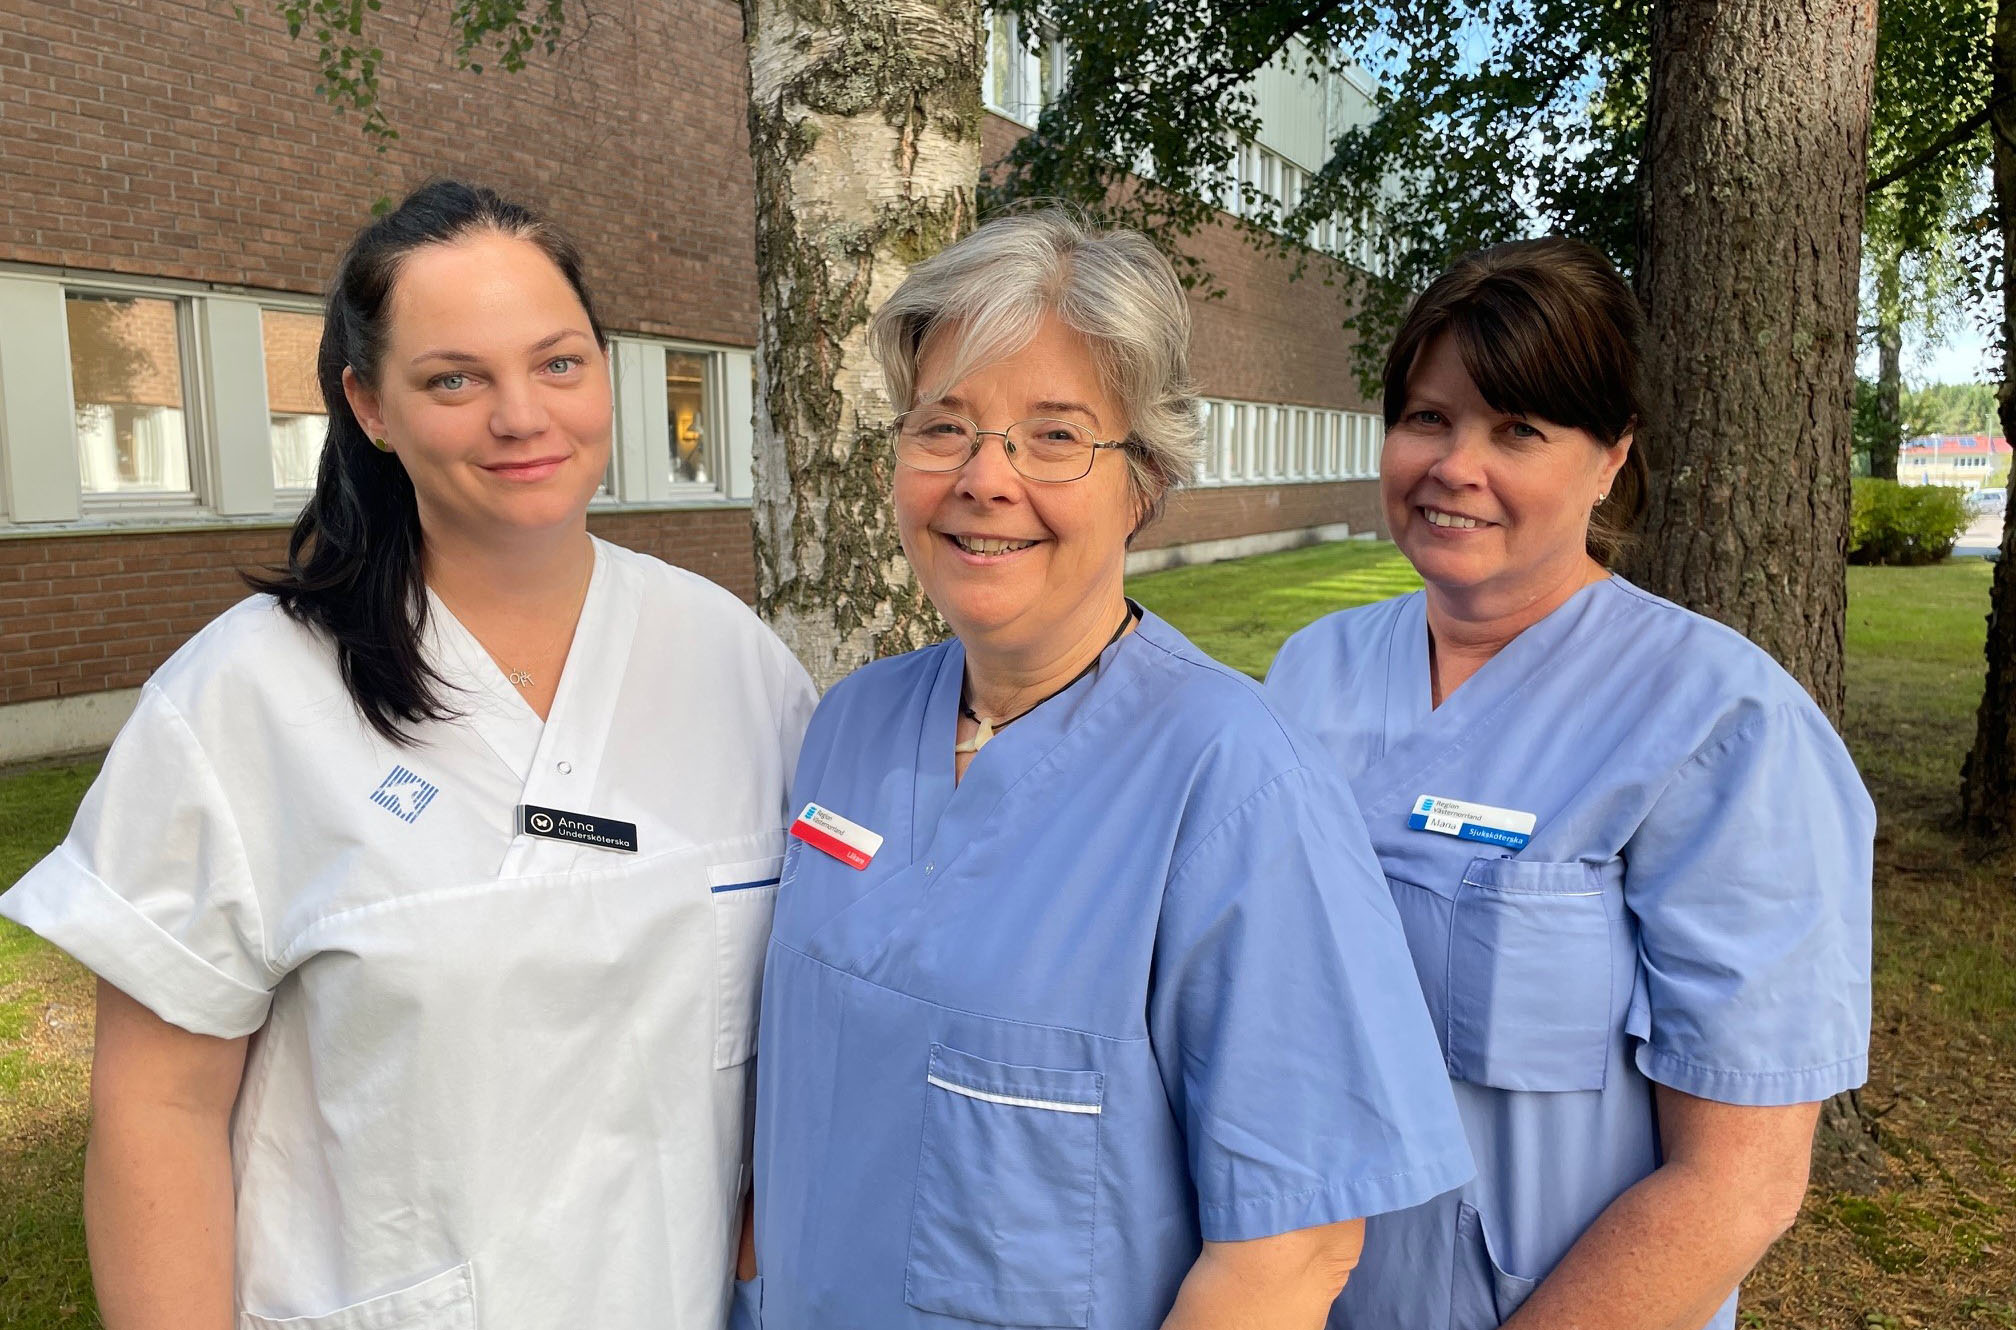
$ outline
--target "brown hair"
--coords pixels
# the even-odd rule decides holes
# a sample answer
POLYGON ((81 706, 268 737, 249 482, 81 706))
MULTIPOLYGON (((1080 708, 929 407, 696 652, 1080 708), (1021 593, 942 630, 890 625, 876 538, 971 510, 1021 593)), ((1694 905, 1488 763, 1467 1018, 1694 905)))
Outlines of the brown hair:
MULTIPOLYGON (((1382 406, 1387 427, 1395 426, 1406 406, 1408 380, 1420 352, 1440 336, 1448 334, 1478 392, 1494 410, 1533 416, 1590 433, 1609 447, 1642 421, 1641 348, 1644 319, 1637 301, 1605 256, 1585 244, 1559 237, 1504 243, 1464 256, 1415 299, 1385 359, 1382 406)), ((1647 467, 1637 446, 1632 447, 1605 500, 1591 514, 1586 546, 1591 557, 1608 566, 1628 541, 1646 503, 1647 467)))

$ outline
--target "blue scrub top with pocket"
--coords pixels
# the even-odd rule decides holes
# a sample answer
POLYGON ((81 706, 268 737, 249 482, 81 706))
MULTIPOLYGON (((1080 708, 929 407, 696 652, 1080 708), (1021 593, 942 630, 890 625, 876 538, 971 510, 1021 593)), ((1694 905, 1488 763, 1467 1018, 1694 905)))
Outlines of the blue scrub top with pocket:
POLYGON ((1155 1330, 1205 1241, 1249 1239, 1412 1206, 1462 1182, 1473 1170, 1403 934, 1350 794, 1322 754, 1283 726, 1255 684, 1214 663, 1151 613, 1083 680, 998 733, 955 785, 953 748, 965 659, 957 641, 869 665, 830 691, 813 718, 793 789, 798 808, 812 802, 885 839, 865 870, 795 839, 789 847, 764 979, 755 1160, 760 1281, 738 1288, 738 1324, 774 1330, 886 1330, 977 1325, 1155 1330))
MULTIPOLYGON (((1366 1255, 1333 1314, 1333 1327, 1477 1330, 1502 1324, 1608 1204, 1660 1164, 1653 1084, 1733 1105, 1783 1105, 1821 1100, 1864 1081, 1869 1028, 1870 910, 1874 809, 1846 749, 1808 695, 1761 650, 1730 629, 1613 578, 1590 585, 1510 643, 1438 707, 1432 706, 1424 593, 1327 616, 1289 640, 1276 659, 1267 688, 1281 710, 1315 734, 1352 784, 1404 923, 1479 1171, 1464 1187, 1368 1225, 1366 1255), (1423 798, 1484 806, 1451 835, 1424 825, 1423 798)), ((1726 1330, 1736 1322, 1733 1295, 1708 1326, 1726 1330)))

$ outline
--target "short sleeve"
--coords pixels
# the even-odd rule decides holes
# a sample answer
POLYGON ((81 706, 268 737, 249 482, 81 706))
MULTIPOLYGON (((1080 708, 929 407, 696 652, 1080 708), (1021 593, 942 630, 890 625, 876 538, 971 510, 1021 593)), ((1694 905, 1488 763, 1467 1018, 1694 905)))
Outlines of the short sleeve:
POLYGON ((234 818, 209 760, 187 723, 165 695, 150 685, 113 745, 64 842, 0 897, 0 911, 69 953, 95 973, 169 1022, 196 1033, 228 1038, 250 1034, 264 1023, 276 977, 266 962, 259 909, 234 818))
POLYGON ((1410 1207, 1463 1183, 1474 1171, 1437 1043, 1397 916, 1347 788, 1305 767, 1278 777, 1223 819, 1180 864, 1166 889, 1150 1001, 1150 1028, 1167 1093, 1185 1132, 1203 1238, 1217 1242, 1256 1238, 1410 1207))
POLYGON ((1871 901, 1874 808, 1844 747, 1818 711, 1794 703, 1763 714, 1694 758, 1674 776, 1624 849, 1626 900, 1640 927, 1640 983, 1627 1022, 1640 1070, 1652 1080, 1697 1097, 1735 1104, 1765 1106, 1817 1101, 1864 1082, 1870 1021, 1871 901))
POLYGON ((819 701, 819 694, 810 675, 788 648, 765 627, 763 631, 768 638, 769 654, 775 678, 777 720, 784 784, 785 806, 780 815, 788 823, 794 810, 790 797, 792 782, 809 723, 819 701))

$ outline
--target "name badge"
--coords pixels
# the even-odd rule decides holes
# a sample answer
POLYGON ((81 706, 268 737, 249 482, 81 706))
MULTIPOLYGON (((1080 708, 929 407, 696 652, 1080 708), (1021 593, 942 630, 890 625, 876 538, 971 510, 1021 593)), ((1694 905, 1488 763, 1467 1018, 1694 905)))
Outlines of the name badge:
POLYGON ((639 850, 636 824, 569 811, 522 804, 516 808, 518 833, 535 837, 579 844, 607 850, 633 853, 639 850))
POLYGON ((883 843, 883 836, 860 826, 820 805, 808 803, 789 829, 791 835, 858 870, 866 868, 883 843))
POLYGON ((1517 851, 1529 844, 1536 822, 1535 814, 1423 794, 1414 803, 1409 820, 1410 828, 1454 836, 1462 839, 1502 846, 1517 851))

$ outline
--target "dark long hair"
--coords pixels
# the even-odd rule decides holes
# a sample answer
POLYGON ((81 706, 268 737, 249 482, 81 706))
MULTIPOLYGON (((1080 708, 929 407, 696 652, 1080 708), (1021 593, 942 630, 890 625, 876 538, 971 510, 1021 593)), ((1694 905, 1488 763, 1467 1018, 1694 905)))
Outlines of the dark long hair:
POLYGON ((245 578, 254 589, 274 596, 288 616, 321 632, 333 642, 344 684, 363 718, 384 738, 404 746, 416 741, 401 727, 455 716, 440 694, 446 684, 421 651, 426 608, 421 529, 413 486, 397 457, 376 448, 349 406, 342 379, 346 368, 375 387, 388 337, 389 304, 405 257, 426 245, 448 243, 485 231, 535 243, 559 269, 579 299, 599 343, 608 344, 584 280, 579 249, 543 216, 484 187, 438 178, 411 192, 398 206, 360 230, 343 255, 328 294, 316 371, 329 422, 314 492, 291 530, 285 568, 245 578))
MULTIPOLYGON (((1406 407, 1408 380, 1420 351, 1443 333, 1449 334, 1466 370, 1485 402, 1497 411, 1532 415, 1587 432, 1609 447, 1642 422, 1642 310, 1609 261, 1592 247, 1560 236, 1501 244, 1462 257, 1421 294, 1409 311, 1389 351, 1382 380, 1385 423, 1392 428, 1406 407)), ((1607 567, 1626 544, 1645 506, 1648 468, 1635 442, 1604 501, 1592 512, 1586 545, 1590 556, 1607 567)))

